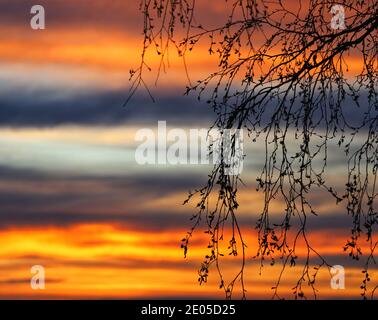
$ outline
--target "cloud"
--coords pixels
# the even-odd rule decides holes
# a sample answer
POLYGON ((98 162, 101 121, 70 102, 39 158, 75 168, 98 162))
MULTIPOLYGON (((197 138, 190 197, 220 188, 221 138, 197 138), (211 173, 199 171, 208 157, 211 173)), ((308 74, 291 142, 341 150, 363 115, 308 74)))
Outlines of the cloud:
MULTIPOLYGON (((127 173, 116 175, 65 174, 0 166, 0 174, 2 178, 0 185, 0 228, 18 225, 23 226, 70 225, 85 223, 107 223, 124 224, 138 230, 150 230, 185 229, 191 226, 190 217, 196 210, 192 204, 185 206, 181 205, 188 192, 205 184, 206 175, 191 172, 185 173, 166 173, 159 171, 155 173, 127 173)), ((330 205, 331 199, 319 193, 314 192, 313 201, 317 207, 324 208, 319 216, 308 216, 308 225, 310 230, 349 230, 351 221, 343 210, 342 203, 338 206, 330 205)), ((241 190, 240 201, 244 204, 239 215, 239 222, 246 227, 254 227, 259 211, 252 199, 256 197, 252 185, 248 188, 241 190)), ((281 215, 278 210, 274 215, 274 221, 278 222, 281 215)))
MULTIPOLYGON (((197 127, 208 127, 214 121, 216 116, 212 109, 203 101, 198 101, 195 96, 183 96, 183 89, 180 93, 175 89, 168 89, 155 95, 156 104, 144 93, 135 96, 127 106, 123 107, 128 95, 128 90, 115 89, 103 90, 94 87, 79 91, 63 87, 47 87, 43 84, 32 89, 26 84, 15 84, 11 85, 6 83, 8 75, 3 75, 1 80, 6 88, 2 90, 0 97, 0 126, 23 127, 21 126, 38 127, 54 126, 71 124, 86 125, 116 125, 123 124, 132 125, 153 124, 155 127, 158 120, 165 120, 173 125, 189 126, 195 123, 197 127)), ((362 92, 361 97, 362 107, 356 108, 348 98, 345 102, 343 116, 350 125, 356 125, 360 122, 367 108, 366 94, 362 92)), ((273 110, 267 108, 262 126, 270 121, 273 110)), ((314 121, 320 117, 320 112, 313 115, 314 121)), ((375 116, 377 112, 371 110, 371 117, 375 116)), ((319 123, 321 128, 326 123, 319 123)), ((298 104, 294 109, 302 107, 298 104)))
MULTIPOLYGON (((48 212, 34 211, 26 213, 22 210, 8 214, 2 209, 0 213, 0 228, 4 229, 14 226, 40 227, 47 226, 62 226, 66 227, 77 224, 90 224, 107 223, 126 226, 131 229, 136 231, 155 232, 173 230, 184 230, 188 229, 193 225, 190 220, 191 214, 176 212, 167 213, 166 211, 157 209, 152 211, 142 210, 133 213, 126 211, 122 214, 115 214, 104 212, 100 213, 84 212, 83 211, 77 212, 70 211, 62 212, 56 212, 52 211, 48 212)), ((344 232, 351 227, 351 221, 347 221, 345 213, 340 212, 328 215, 320 216, 308 223, 307 231, 311 234, 312 231, 328 231, 334 234, 337 232, 344 232)), ((256 219, 253 215, 249 216, 243 215, 238 217, 238 221, 242 228, 248 229, 255 226, 256 219)), ((295 230, 294 225, 291 229, 295 230)))
MULTIPOLYGON (((37 3, 45 8, 47 27, 53 29, 57 27, 76 28, 86 26, 92 26, 96 25, 99 28, 115 28, 129 32, 131 30, 135 32, 142 29, 142 20, 135 14, 138 9, 138 1, 133 2, 120 0, 114 0, 111 2, 104 0, 82 0, 78 1, 72 0, 56 0, 52 1, 46 0, 41 0, 37 3)), ((16 1, 10 0, 0 0, 1 7, 6 9, 0 10, 0 18, 1 24, 6 23, 29 27, 29 22, 31 17, 30 10, 34 4, 27 0, 20 0, 16 1)))
POLYGON ((188 190, 202 184, 204 177, 192 173, 178 177, 172 174, 162 174, 117 176, 65 175, 57 173, 49 173, 42 171, 22 169, 18 170, 10 167, 0 166, 0 172, 2 179, 0 186, 0 227, 7 227, 13 225, 67 225, 79 223, 87 223, 106 222, 127 224, 139 229, 168 229, 187 225, 190 216, 179 212, 174 215, 174 203, 167 207, 155 208, 147 208, 146 205, 163 197, 168 197, 172 194, 182 192, 182 201, 185 197, 188 190))
POLYGON ((0 213, 0 228, 8 228, 12 226, 32 226, 36 227, 47 226, 67 226, 84 223, 109 223, 127 226, 134 230, 145 231, 154 231, 173 230, 178 228, 183 229, 188 228, 192 225, 189 220, 190 216, 180 213, 174 214, 162 212, 145 212, 141 211, 138 213, 110 214, 105 212, 101 213, 81 212, 46 212, 34 211, 26 213, 20 210, 11 214, 7 213, 2 210, 0 213))
MULTIPOLYGON (((110 1, 106 0, 56 0, 52 1, 46 0, 39 0, 38 4, 43 5, 46 13, 46 21, 48 28, 56 28, 61 27, 73 29, 78 28, 91 27, 97 29, 110 29, 114 31, 129 33, 131 32, 140 36, 143 29, 143 15, 139 8, 140 3, 139 0, 114 0, 110 1)), ((30 10, 33 4, 28 0, 0 0, 0 5, 6 10, 0 10, 0 24, 15 24, 29 28, 29 22, 31 17, 30 10)), ((212 4, 207 1, 198 1, 197 6, 196 17, 203 21, 206 19, 207 25, 214 26, 228 17, 224 8, 224 4, 212 4)))
POLYGON ((54 126, 68 124, 97 125, 109 125, 126 124, 137 125, 143 123, 152 123, 155 127, 158 120, 164 120, 176 124, 186 124, 206 122, 209 124, 214 115, 208 106, 197 102, 193 99, 175 94, 157 97, 157 103, 154 103, 146 97, 135 97, 133 101, 124 108, 123 104, 127 96, 127 91, 113 91, 78 93, 71 93, 64 96, 38 91, 28 92, 18 92, 10 90, 5 94, 0 95, 0 125, 18 127, 27 126, 37 127, 54 126))
MULTIPOLYGON (((0 285, 13 285, 26 284, 30 284, 30 278, 7 278, 9 279, 1 280, 0 281, 0 285)), ((49 278, 49 283, 61 283, 65 280, 61 279, 49 278)))

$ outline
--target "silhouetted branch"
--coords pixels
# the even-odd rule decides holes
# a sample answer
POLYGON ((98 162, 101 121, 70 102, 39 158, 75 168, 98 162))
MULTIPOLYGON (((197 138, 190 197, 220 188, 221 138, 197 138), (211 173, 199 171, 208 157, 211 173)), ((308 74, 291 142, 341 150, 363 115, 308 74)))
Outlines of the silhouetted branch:
MULTIPOLYGON (((131 95, 140 86, 145 84, 143 80, 147 50, 153 50, 162 58, 157 75, 165 67, 168 52, 172 47, 183 58, 201 43, 208 42, 208 52, 218 61, 218 69, 193 85, 189 84, 186 93, 194 91, 212 107, 217 116, 214 126, 220 129, 246 129, 252 142, 263 141, 265 148, 265 161, 257 181, 257 190, 264 194, 264 206, 256 225, 258 236, 257 255, 262 265, 267 258, 274 265, 278 257, 283 265, 273 294, 278 297, 278 288, 284 272, 288 266, 294 266, 298 258, 298 241, 304 242, 307 248, 303 269, 293 290, 295 298, 305 298, 304 284, 310 287, 316 298, 315 280, 320 268, 329 265, 307 238, 308 216, 317 214, 309 198, 312 190, 325 190, 333 196, 338 204, 345 201, 348 214, 352 219, 352 234, 344 249, 356 260, 363 253, 360 244, 362 234, 370 243, 361 294, 366 297, 369 267, 375 262, 374 254, 377 243, 372 239, 378 223, 376 204, 377 191, 376 186, 378 163, 378 105, 377 92, 378 4, 375 0, 347 1, 310 0, 287 4, 282 1, 249 0, 225 1, 229 12, 228 18, 217 26, 208 28, 196 21, 195 0, 142 0, 141 7, 144 17, 144 42, 141 65, 132 75, 131 95), (329 144, 334 141, 344 150, 348 160, 348 177, 345 192, 337 192, 325 181, 329 144), (330 9, 335 4, 343 5, 346 11, 345 22, 346 28, 334 30, 330 27, 330 9), (279 223, 271 215, 271 203, 279 200, 286 204, 279 223), (361 68, 358 74, 349 76, 347 58, 351 55, 357 57, 361 68), (346 116, 347 108, 353 108, 359 114, 352 120, 346 116), (295 150, 289 150, 289 142, 296 143, 295 150), (312 259, 318 260, 312 273, 312 259)), ((217 266, 221 286, 229 299, 236 284, 240 280, 243 298, 246 293, 244 282, 246 247, 236 214, 238 206, 237 195, 240 178, 225 175, 225 164, 221 161, 211 172, 206 186, 189 195, 189 199, 198 196, 198 212, 192 217, 194 225, 182 242, 185 256, 194 230, 204 225, 209 238, 209 253, 202 264, 199 273, 199 283, 206 283, 211 265, 217 266), (235 277, 226 285, 220 262, 224 253, 219 244, 224 238, 226 229, 232 230, 228 248, 229 255, 237 256, 241 251, 241 267, 235 277)))

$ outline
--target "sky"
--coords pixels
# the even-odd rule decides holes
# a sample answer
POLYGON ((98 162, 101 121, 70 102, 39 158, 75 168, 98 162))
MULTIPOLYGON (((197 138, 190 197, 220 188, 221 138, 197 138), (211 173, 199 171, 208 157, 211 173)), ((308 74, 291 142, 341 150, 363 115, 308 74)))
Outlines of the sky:
MULTIPOLYGON (((168 128, 207 128, 215 118, 212 110, 192 96, 184 97, 187 80, 181 59, 172 54, 169 71, 160 77, 158 86, 154 86, 155 76, 149 73, 146 77, 156 100, 154 104, 142 89, 126 107, 123 106, 130 87, 129 70, 138 66, 142 44, 142 18, 137 0, 72 0, 38 1, 46 10, 46 30, 30 29, 30 9, 34 2, 29 0, 0 0, 0 298, 13 299, 147 298, 224 298, 224 293, 220 290, 215 270, 206 285, 199 286, 197 270, 206 252, 207 241, 204 232, 197 232, 190 245, 188 258, 184 259, 180 241, 191 226, 190 217, 196 211, 193 205, 182 206, 188 191, 203 185, 211 168, 207 165, 191 166, 139 166, 135 160, 135 133, 142 128, 156 129, 159 120, 167 121, 168 128), (46 272, 46 289, 33 291, 30 284, 32 265, 43 265, 46 272)), ((320 298, 360 298, 361 264, 348 258, 342 249, 348 236, 351 220, 342 207, 336 207, 333 199, 319 191, 312 196, 321 216, 310 219, 311 237, 318 250, 334 265, 344 265, 346 272, 346 290, 330 289, 330 275, 327 269, 320 272, 318 287, 320 298)), ((254 224, 263 204, 263 196, 256 192, 254 183, 262 164, 263 144, 249 145, 242 177, 246 184, 240 191, 239 217, 248 242, 247 281, 248 298, 270 298, 280 267, 265 265, 260 275, 259 262, 252 259, 256 252, 256 234, 254 224)), ((217 64, 200 50, 188 57, 191 79, 198 79, 212 71, 217 64)), ((329 161, 331 182, 340 187, 345 183, 345 157, 334 146, 329 161)), ((220 4, 201 1, 199 6, 204 8, 210 25, 224 17, 224 9, 220 4)), ((281 284, 281 294, 289 299, 302 261, 287 272, 281 284)), ((239 260, 228 258, 224 261, 226 272, 229 276, 237 270, 239 260)), ((278 203, 272 212, 278 216, 282 211, 278 203)), ((158 60, 151 56, 151 66, 157 66, 158 60)))

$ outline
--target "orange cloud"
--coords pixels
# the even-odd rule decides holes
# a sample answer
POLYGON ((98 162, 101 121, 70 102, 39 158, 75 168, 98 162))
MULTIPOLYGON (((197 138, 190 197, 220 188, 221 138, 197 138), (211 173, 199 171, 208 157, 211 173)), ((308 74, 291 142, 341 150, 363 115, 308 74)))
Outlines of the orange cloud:
MULTIPOLYGON (((107 297, 111 298, 154 297, 223 297, 221 290, 217 289, 217 278, 215 269, 211 272, 210 281, 207 285, 199 287, 197 283, 196 269, 205 253, 205 238, 198 233, 197 241, 191 244, 189 259, 183 259, 178 243, 183 230, 174 230, 167 232, 138 232, 115 225, 93 224, 84 224, 63 228, 57 227, 13 228, 0 231, 0 240, 2 244, 0 251, 1 268, 0 285, 0 298, 96 298, 107 297), (35 264, 43 264, 46 269, 46 291, 33 291, 30 287, 30 267, 35 264)), ((246 271, 247 287, 251 298, 269 298, 273 292, 269 288, 274 285, 280 270, 279 264, 273 267, 265 266, 260 276, 258 262, 251 262, 249 257, 246 271)), ((347 267, 347 289, 341 292, 333 290, 329 287, 330 276, 326 268, 321 271, 318 278, 318 286, 320 297, 356 297, 359 293, 359 283, 362 275, 357 267, 347 267)), ((311 234, 313 243, 324 254, 339 254, 340 248, 331 244, 330 238, 339 236, 324 232, 311 234)), ((301 267, 300 265, 287 271, 281 283, 280 293, 289 297, 301 267)), ((238 261, 228 257, 223 263, 227 266, 225 276, 230 276, 237 271, 238 261)), ((255 235, 248 237, 250 241, 255 235)), ((304 254, 299 249, 298 254, 304 254)))

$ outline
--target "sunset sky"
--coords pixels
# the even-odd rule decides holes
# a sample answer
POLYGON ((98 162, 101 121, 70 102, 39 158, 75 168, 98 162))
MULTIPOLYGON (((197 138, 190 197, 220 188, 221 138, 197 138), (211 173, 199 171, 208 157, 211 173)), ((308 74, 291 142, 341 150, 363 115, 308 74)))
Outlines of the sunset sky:
MULTIPOLYGON (((126 107, 122 107, 129 89, 129 70, 138 66, 142 44, 142 20, 138 0, 40 0, 46 11, 46 29, 37 31, 30 28, 30 9, 35 1, 17 0, 0 0, 0 298, 10 299, 17 298, 223 298, 216 273, 211 274, 208 284, 199 287, 197 270, 206 252, 207 240, 200 230, 192 240, 188 257, 184 259, 180 241, 191 226, 190 218, 195 209, 193 205, 182 206, 188 191, 204 185, 211 166, 140 166, 135 161, 135 132, 141 128, 156 129, 159 120, 165 120, 170 128, 208 128, 215 116, 209 108, 194 97, 183 97, 187 80, 181 59, 172 54, 170 69, 161 75, 158 86, 154 87, 155 75, 147 73, 146 78, 156 99, 154 104, 142 89, 126 107), (46 290, 32 290, 30 286, 30 267, 41 264, 46 270, 46 290)), ((318 285, 320 298, 360 298, 361 263, 354 262, 342 251, 352 224, 343 207, 337 207, 330 196, 321 192, 311 195, 320 215, 310 219, 311 237, 318 251, 328 258, 331 265, 344 265, 346 272, 346 290, 330 289, 330 274, 326 268, 320 273, 318 285)), ((259 262, 251 259, 256 253, 256 236, 254 225, 263 204, 263 196, 255 191, 255 181, 262 164, 263 145, 246 145, 247 155, 242 176, 246 185, 240 191, 240 220, 248 242, 247 281, 248 298, 271 298, 280 265, 272 267, 267 263, 260 276, 259 262)), ((191 79, 198 79, 214 70, 216 63, 200 49, 188 57, 191 79)), ((345 157, 341 151, 330 145, 329 179, 341 189, 346 177, 345 157)), ((224 17, 224 8, 215 1, 201 1, 198 6, 205 6, 209 24, 224 17)), ((289 298, 301 265, 286 272, 279 293, 289 298)), ((227 274, 237 270, 238 259, 226 259, 227 274)), ((350 57, 351 69, 358 68, 360 62, 354 57, 350 57)), ((278 203, 273 209, 275 215, 283 212, 278 203)), ((150 56, 151 66, 158 66, 158 59, 150 56)))

